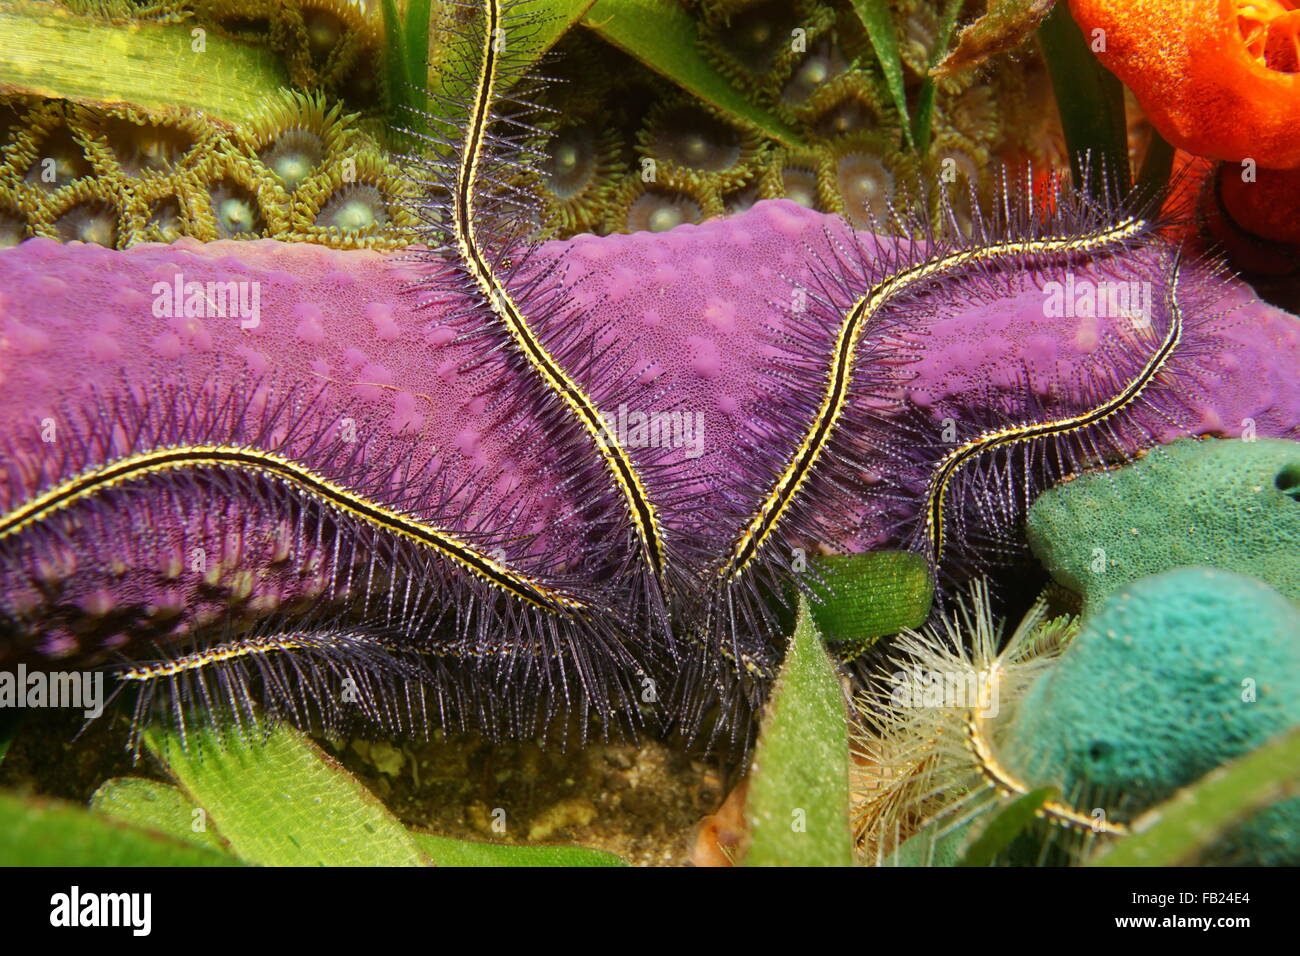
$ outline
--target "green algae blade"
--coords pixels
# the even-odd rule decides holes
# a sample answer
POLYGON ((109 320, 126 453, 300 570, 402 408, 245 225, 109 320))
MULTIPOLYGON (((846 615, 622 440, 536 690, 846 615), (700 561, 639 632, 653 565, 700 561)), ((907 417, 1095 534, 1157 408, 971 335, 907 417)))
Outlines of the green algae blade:
POLYGON ((621 857, 605 851, 581 847, 557 846, 511 846, 456 839, 416 830, 411 833, 417 845, 436 865, 446 867, 622 867, 628 865, 621 857))
POLYGON ((1164 195, 1171 176, 1176 149, 1152 127, 1150 134, 1150 140, 1137 179, 1138 194, 1143 200, 1156 199, 1164 195))
POLYGON ((147 747, 175 778, 192 805, 201 807, 238 857, 253 864, 291 866, 420 866, 428 863, 408 831, 383 807, 376 797, 300 732, 280 724, 262 740, 241 740, 233 734, 223 738, 209 728, 190 731, 183 747, 178 734, 155 728, 144 735, 147 747))
POLYGON ((839 660, 854 659, 883 636, 920 626, 928 615, 933 595, 933 586, 928 563, 919 554, 903 551, 880 551, 860 554, 823 556, 811 560, 817 574, 808 576, 808 586, 812 594, 810 609, 814 624, 839 660))
POLYGON ((967 821, 955 829, 942 835, 937 832, 943 827, 937 823, 929 824, 910 837, 881 862, 883 866, 902 867, 933 867, 938 868, 955 867, 961 865, 964 849, 975 821, 967 821))
POLYGON ((1294 728, 1255 750, 1215 770, 1159 806, 1147 812, 1134 823, 1134 832, 1098 852, 1086 865, 1114 867, 1165 867, 1190 863, 1215 840, 1259 810, 1279 800, 1292 798, 1300 794, 1300 727, 1294 728))
MULTIPOLYGON (((481 35, 452 36, 435 24, 449 12, 431 8, 430 0, 412 0, 403 18, 396 0, 384 0, 386 74, 389 90, 388 106, 391 129, 421 125, 419 113, 429 111, 446 120, 455 119, 469 93, 467 78, 474 75, 480 56, 481 35), (439 96, 428 97, 424 90, 434 90, 439 96)), ((534 0, 527 5, 528 16, 507 26, 503 50, 512 69, 527 67, 542 57, 587 13, 596 0, 534 0)))
POLYGON ((868 36, 884 73, 887 88, 901 119, 901 124, 904 137, 909 147, 914 145, 913 136, 904 84, 902 60, 898 48, 896 29, 888 0, 852 0, 852 5, 868 36))
POLYGON ((136 827, 157 831, 179 840, 223 852, 228 852, 228 846, 206 819, 206 811, 195 805, 174 785, 139 777, 123 777, 108 780, 91 796, 90 805, 93 810, 136 827))
POLYGON ((852 840, 849 823, 848 738, 846 705, 843 690, 806 605, 801 602, 797 623, 769 703, 753 761, 747 809, 752 836, 744 862, 745 866, 848 866, 852 864, 852 840))
POLYGON ((1058 788, 1050 786, 1036 789, 1017 798, 997 813, 965 851, 957 867, 982 867, 991 865, 997 856, 1009 847, 1016 837, 1034 821, 1036 813, 1043 804, 1058 797, 1058 788))
POLYGON ((700 52, 696 21, 680 4, 669 0, 598 0, 581 21, 607 42, 622 50, 699 98, 728 113, 733 120, 754 128, 788 146, 803 145, 799 134, 773 114, 751 102, 726 79, 700 52))
POLYGON ((526 37, 521 37, 521 42, 526 43, 531 56, 535 59, 551 48, 561 37, 584 18, 595 4, 597 0, 540 0, 530 7, 535 10, 535 22, 530 26, 526 37))
MULTIPOLYGON (((395 0, 384 0, 384 9, 388 56, 406 81, 419 86, 443 87, 442 74, 463 75, 465 66, 477 63, 479 52, 477 40, 466 43, 454 38, 450 43, 439 43, 430 59, 430 0, 412 0, 404 19, 399 13, 395 0)), ((526 21, 512 24, 507 29, 505 45, 511 63, 517 66, 534 63, 553 47, 560 38, 578 23, 594 4, 596 0, 534 0, 527 5, 529 15, 526 21)))
MULTIPOLYGON (((937 84, 934 76, 927 76, 921 86, 912 120, 912 138, 918 152, 924 155, 929 150, 931 138, 933 113, 937 90, 937 84)), ((930 66, 933 71, 946 51, 964 0, 947 0, 941 14, 934 49, 931 53, 930 66)))
MULTIPOLYGON (((108 781, 91 797, 91 808, 105 815, 136 827, 161 833, 179 840, 222 852, 229 852, 230 848, 212 824, 208 824, 206 811, 195 805, 177 786, 144 778, 127 777, 108 781)), ((615 854, 595 849, 564 846, 509 846, 456 839, 419 830, 411 830, 410 835, 414 843, 435 865, 454 867, 625 867, 627 863, 615 854)))
POLYGON ((1123 86, 1092 54, 1088 40, 1073 19, 1066 3, 1058 3, 1039 28, 1038 32, 1054 90, 1076 186, 1082 188, 1085 182, 1090 192, 1099 199, 1117 200, 1126 194, 1131 183, 1123 86))
POLYGON ((144 22, 117 24, 75 15, 55 4, 10 0, 0 3, 0 94, 60 99, 91 106, 126 104, 157 115, 201 112, 213 121, 229 127, 244 126, 263 109, 268 98, 290 83, 282 63, 270 49, 233 40, 189 23, 167 24, 144 22))
POLYGON ((390 129, 399 129, 414 122, 415 111, 428 109, 424 90, 429 81, 428 74, 429 61, 428 34, 430 19, 430 0, 410 0, 405 19, 394 0, 382 0, 385 39, 384 60, 386 105, 390 129))
POLYGON ((0 866, 56 866, 109 867, 162 866, 171 867, 238 866, 239 862, 229 856, 157 833, 126 825, 80 807, 62 802, 20 798, 11 794, 0 794, 0 830, 5 836, 0 842, 0 866))

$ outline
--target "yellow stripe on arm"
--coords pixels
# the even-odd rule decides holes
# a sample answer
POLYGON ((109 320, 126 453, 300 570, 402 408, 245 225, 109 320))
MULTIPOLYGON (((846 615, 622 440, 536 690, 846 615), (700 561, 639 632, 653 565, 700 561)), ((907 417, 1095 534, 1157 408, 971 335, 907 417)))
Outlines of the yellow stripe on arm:
POLYGON ((465 268, 488 304, 500 317, 515 344, 548 388, 560 396, 591 438, 621 492, 641 544, 657 578, 662 578, 667 560, 658 515, 639 473, 590 396, 568 375, 535 334, 519 306, 495 272, 474 228, 475 191, 492 117, 492 103, 500 62, 504 33, 499 0, 486 0, 484 30, 477 84, 475 88, 454 193, 454 227, 456 244, 465 268))
POLYGON ((908 267, 878 282, 849 309, 836 337, 822 401, 800 445, 737 540, 727 561, 718 569, 721 577, 732 580, 740 575, 770 537, 808 479, 831 440, 846 407, 860 343, 877 314, 892 298, 926 281, 968 265, 1010 257, 1089 252, 1129 240, 1145 231, 1147 223, 1135 218, 1126 218, 1116 225, 1091 237, 1048 237, 1032 240, 1014 240, 960 251, 908 267))
MULTIPOLYGON (((991 786, 1003 796, 1020 797, 1028 793, 1030 788, 998 760, 985 728, 985 719, 973 708, 966 715, 966 738, 968 747, 980 773, 991 786)), ((1056 800, 1046 800, 1036 811, 1037 815, 1050 823, 1069 829, 1111 835, 1126 835, 1129 831, 1126 825, 1087 815, 1066 803, 1056 800)))
POLYGON ((224 643, 168 660, 131 664, 118 673, 117 677, 122 680, 140 682, 169 679, 191 671, 198 671, 213 665, 222 664, 241 659, 267 656, 277 653, 289 653, 304 648, 304 643, 294 635, 265 638, 224 643))
POLYGON ((97 494, 142 477, 185 469, 231 469, 279 479, 336 511, 431 550, 491 584, 538 608, 567 612, 580 612, 586 605, 497 560, 453 534, 360 495, 279 454, 236 446, 195 445, 164 448, 130 455, 92 469, 59 484, 0 517, 0 542, 33 527, 57 513, 97 494))
POLYGON ((1120 412, 1138 400, 1161 371, 1180 342, 1182 334, 1182 316, 1177 301, 1177 286, 1180 264, 1175 263, 1171 280, 1169 327, 1161 344, 1132 380, 1116 394, 1081 414, 1045 422, 1022 424, 989 430, 952 450, 939 463, 928 482, 925 501, 926 535, 934 563, 940 561, 945 545, 945 505, 951 483, 962 467, 979 456, 996 449, 1045 437, 1069 434, 1102 422, 1120 412))

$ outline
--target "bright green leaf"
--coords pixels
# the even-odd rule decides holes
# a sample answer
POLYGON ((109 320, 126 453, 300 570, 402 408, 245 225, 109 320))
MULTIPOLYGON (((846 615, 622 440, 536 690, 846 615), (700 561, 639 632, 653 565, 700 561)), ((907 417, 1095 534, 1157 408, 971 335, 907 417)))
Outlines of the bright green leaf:
POLYGON ((187 752, 177 734, 157 729, 147 732, 144 742, 169 771, 192 803, 205 809, 210 820, 240 859, 264 865, 307 865, 415 866, 428 864, 409 833, 364 786, 298 731, 280 724, 263 740, 222 739, 211 729, 190 731, 187 752))
POLYGON ((966 850, 958 866, 967 867, 984 867, 990 865, 1001 852, 1010 846, 1014 839, 1034 821, 1037 811, 1044 803, 1055 798, 1059 792, 1057 788, 1049 786, 1033 790, 1017 798, 998 812, 966 850))
MULTIPOLYGON (((411 0, 403 19, 395 0, 384 0, 390 123, 396 128, 419 127, 419 112, 432 112, 451 119, 448 100, 427 97, 423 91, 432 89, 446 96, 450 102, 461 102, 469 92, 465 82, 478 65, 481 39, 450 37, 438 29, 438 20, 449 15, 447 10, 432 10, 430 0, 411 0)), ((536 0, 528 5, 528 17, 508 23, 504 47, 506 64, 511 71, 526 68, 546 53, 589 9, 595 0, 536 0)))
POLYGON ((263 109, 269 97, 290 83, 280 58, 270 48, 229 39, 212 30, 204 33, 202 51, 195 51, 191 22, 166 24, 141 21, 120 25, 75 15, 55 4, 27 2, 0 4, 0 75, 4 75, 6 96, 18 93, 97 106, 127 102, 140 109, 164 116, 178 111, 202 111, 208 119, 231 126, 242 126, 263 109))
POLYGON ((239 863, 227 855, 114 821, 80 807, 57 801, 23 799, 10 794, 0 794, 0 866, 48 866, 107 867, 152 866, 166 867, 195 866, 235 866, 239 863))
MULTIPOLYGON (((937 90, 937 82, 933 76, 927 76, 923 82, 918 95, 915 113, 912 119, 912 136, 918 152, 923 154, 929 151, 933 111, 937 90)), ((945 53, 959 13, 963 4, 963 0, 946 0, 946 4, 941 14, 934 47, 931 53, 929 64, 932 70, 945 53)))
POLYGON ((626 862, 616 855, 605 851, 581 847, 547 846, 510 846, 460 840, 417 830, 411 831, 416 843, 436 865, 446 867, 614 867, 627 866, 626 862))
POLYGON ((412 84, 412 62, 407 40, 407 29, 395 0, 382 0, 382 10, 385 40, 384 58, 387 104, 390 126, 397 127, 409 122, 404 113, 403 106, 414 106, 409 88, 412 84))
POLYGON ((174 785, 139 777, 124 777, 107 780, 91 797, 90 808, 139 828, 154 830, 180 840, 224 852, 228 849, 213 826, 209 825, 204 812, 196 814, 199 809, 174 785), (195 830, 196 819, 204 825, 201 829, 195 830))
POLYGON ((552 47, 567 31, 584 18, 597 0, 540 0, 529 6, 536 14, 535 20, 525 31, 521 31, 520 42, 524 43, 531 60, 535 60, 552 47))
POLYGON ((423 89, 428 85, 429 38, 431 26, 431 0, 407 0, 406 13, 402 31, 398 39, 403 43, 406 63, 405 71, 411 82, 423 89))
POLYGON ((752 837, 744 863, 748 866, 847 866, 852 864, 852 841, 849 824, 848 742, 846 705, 840 683, 806 606, 801 602, 797 623, 770 700, 753 761, 747 808, 752 837))
POLYGON ((944 833, 944 824, 937 822, 930 823, 910 837, 883 860, 883 865, 898 867, 954 867, 960 865, 964 848, 972 828, 970 820, 944 833))
POLYGON ((676 0, 597 0, 582 22, 607 41, 663 75, 699 98, 726 112, 736 121, 755 128, 788 146, 802 145, 799 134, 771 113, 750 101, 727 80, 700 52, 696 20, 676 0))
POLYGON ((896 30, 888 0, 853 0, 853 6, 868 35, 885 76, 886 84, 900 117, 904 136, 908 143, 912 145, 912 134, 904 85, 903 66, 898 47, 896 30))

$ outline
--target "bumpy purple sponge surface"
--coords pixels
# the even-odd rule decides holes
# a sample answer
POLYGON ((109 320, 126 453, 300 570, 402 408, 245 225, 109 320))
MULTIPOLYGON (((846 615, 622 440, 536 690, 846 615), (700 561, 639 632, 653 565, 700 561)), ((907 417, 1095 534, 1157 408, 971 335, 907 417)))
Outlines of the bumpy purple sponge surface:
MULTIPOLYGON (((148 440, 193 441, 203 434, 294 433, 314 440, 312 466, 356 475, 377 460, 389 471, 366 480, 401 501, 401 488, 420 483, 457 502, 450 524, 501 542, 513 559, 536 555, 586 574, 579 526, 584 493, 565 480, 563 458, 547 447, 537 413, 502 400, 510 370, 446 325, 408 289, 423 267, 400 256, 262 241, 140 245, 125 251, 34 238, 0 254, 0 510, 8 512, 53 483, 148 440), (257 315, 189 315, 165 300, 180 282, 257 284, 257 315), (348 447, 364 449, 358 460, 338 459, 348 447)), ((670 539, 706 526, 718 540, 732 539, 739 526, 721 491, 741 445, 752 444, 756 404, 771 401, 763 370, 781 350, 795 290, 817 285, 809 268, 850 236, 840 222, 783 202, 762 202, 747 214, 658 234, 579 238, 542 247, 539 263, 563 258, 567 295, 614 374, 625 375, 626 407, 602 410, 632 428, 638 415, 670 408, 690 416, 646 479, 652 497, 668 490, 691 505, 664 511, 670 539)), ((97 659, 144 629, 160 640, 235 613, 246 620, 311 603, 323 594, 364 588, 339 563, 355 560, 271 519, 265 505, 241 499, 237 482, 226 498, 216 493, 163 495, 123 527, 111 514, 74 511, 60 534, 6 541, 0 569, 0 609, 17 632, 0 639, 0 664, 22 657, 97 659)), ((1114 318, 1045 315, 1043 287, 1051 273, 1026 270, 995 297, 965 298, 942 289, 913 303, 915 327, 873 352, 871 361, 899 363, 901 396, 939 420, 979 407, 1018 409, 1025 381, 1067 383, 1085 372, 1106 337, 1130 335, 1114 318)), ((1190 433, 1296 437, 1300 432, 1300 321, 1256 299, 1248 287, 1190 263, 1183 267, 1179 296, 1197 309, 1194 347, 1178 367, 1185 408, 1179 421, 1151 425, 1162 441, 1190 433)), ((855 550, 887 542, 890 529, 867 522, 841 541, 809 541, 810 548, 855 550)), ((1082 277, 1132 279, 1118 255, 1082 267, 1082 277)), ((817 394, 825 375, 812 370, 788 389, 817 394)))

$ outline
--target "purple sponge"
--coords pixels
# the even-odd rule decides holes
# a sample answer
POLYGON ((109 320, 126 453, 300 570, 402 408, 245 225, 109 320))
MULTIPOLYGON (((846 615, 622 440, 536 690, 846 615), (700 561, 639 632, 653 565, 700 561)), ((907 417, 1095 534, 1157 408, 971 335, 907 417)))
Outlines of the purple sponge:
MULTIPOLYGON (((138 245, 125 251, 34 238, 0 254, 0 517, 86 470, 147 448, 200 443, 268 447, 375 501, 453 531, 513 567, 610 610, 620 608, 628 543, 610 530, 615 504, 583 462, 583 441, 556 438, 555 408, 519 398, 541 387, 464 325, 442 320, 460 308, 444 299, 426 309, 412 288, 429 267, 418 259, 268 241, 138 245)), ((770 478, 796 451, 804 416, 825 389, 836 311, 861 292, 873 259, 925 258, 926 247, 851 233, 843 223, 782 201, 759 203, 746 214, 662 233, 578 238, 541 247, 518 281, 558 263, 567 305, 546 320, 543 338, 588 356, 571 374, 594 395, 642 473, 670 544, 687 566, 681 588, 703 580, 740 532, 770 478), (826 273, 857 256, 865 268, 828 283, 826 273)), ((161 474, 114 486, 36 526, 0 538, 0 665, 28 659, 87 664, 189 638, 226 620, 245 626, 342 604, 395 613, 404 583, 422 575, 428 556, 365 525, 320 516, 271 477, 161 474)), ((1033 260, 999 271, 973 267, 911 294, 862 353, 864 388, 854 392, 847 422, 872 421, 851 465, 853 489, 823 498, 813 485, 799 505, 813 516, 784 539, 815 553, 907 544, 909 521, 919 520, 924 462, 948 427, 960 437, 1000 420, 1083 408, 1117 382, 1112 356, 1151 350, 1169 308, 1155 282, 1156 332, 1125 315, 1092 315, 1075 293, 1090 284, 1132 284, 1134 309, 1143 305, 1141 285, 1168 265, 1150 249, 1122 249, 1068 266, 1033 260), (886 505, 872 499, 874 483, 890 488, 886 505)), ((1296 437, 1300 426, 1300 322, 1203 264, 1182 263, 1176 291, 1187 331, 1154 396, 1127 410, 1142 426, 1112 431, 1123 452, 1190 434, 1296 437)), ((510 651, 511 612, 461 610, 455 645, 483 656, 510 651)), ((490 585, 462 574, 429 579, 454 590, 457 601, 497 605, 490 585)), ((528 638, 539 648, 550 638, 534 619, 528 638)), ((432 621, 437 587, 418 594, 432 621)))

